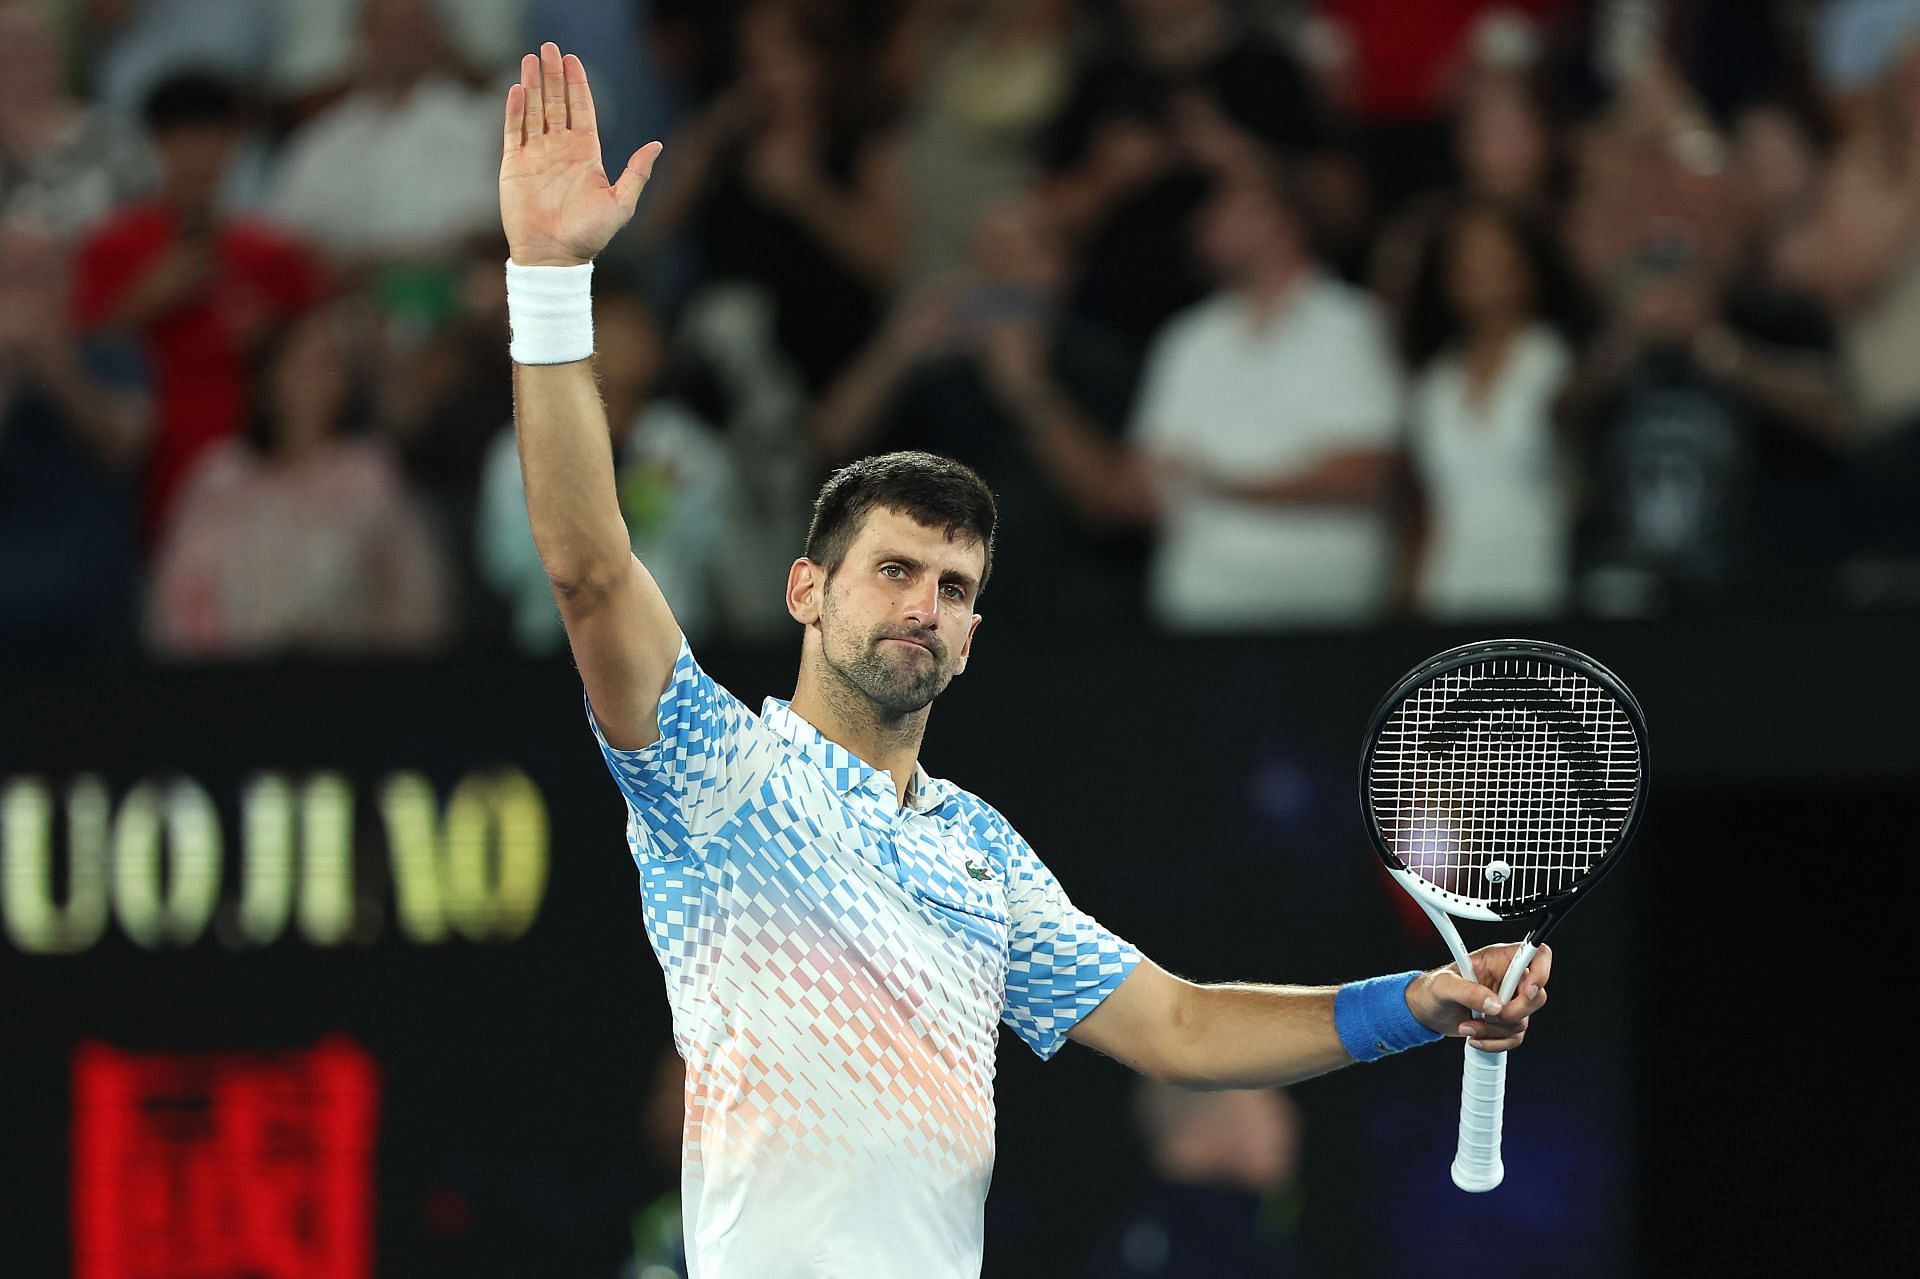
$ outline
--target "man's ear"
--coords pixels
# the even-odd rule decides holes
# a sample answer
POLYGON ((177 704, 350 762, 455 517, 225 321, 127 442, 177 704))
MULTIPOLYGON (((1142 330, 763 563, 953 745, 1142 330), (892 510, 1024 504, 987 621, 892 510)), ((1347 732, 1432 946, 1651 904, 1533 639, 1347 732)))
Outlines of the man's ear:
POLYGON ((968 662, 974 637, 982 620, 982 616, 976 613, 972 615, 965 637, 962 642, 959 653, 959 660, 955 671, 956 675, 964 673, 968 662))
POLYGON ((790 566, 786 595, 786 603, 790 616, 803 625, 812 625, 820 619, 821 603, 820 596, 824 589, 826 572, 823 567, 802 556, 790 566))

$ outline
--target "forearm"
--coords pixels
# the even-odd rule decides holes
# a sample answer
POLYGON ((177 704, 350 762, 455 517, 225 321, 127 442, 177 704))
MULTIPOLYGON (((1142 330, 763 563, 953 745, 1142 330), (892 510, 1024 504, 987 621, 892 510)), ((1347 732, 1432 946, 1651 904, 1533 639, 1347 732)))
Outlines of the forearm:
POLYGON ((1384 500, 1392 466, 1392 454, 1382 450, 1367 449, 1343 451, 1327 455, 1303 472, 1241 482, 1215 482, 1216 491, 1242 502, 1259 505, 1373 506, 1384 500))
POLYGON ((1029 452, 1084 523, 1097 528, 1153 525, 1159 518, 1158 500, 1143 457, 1098 429, 1070 399, 1051 386, 1029 388, 1010 400, 1009 409, 1020 425, 1029 452))
POLYGON ((675 159, 661 175, 661 185, 639 216, 635 228, 643 248, 656 248, 678 234, 711 184, 718 162, 721 143, 716 126, 709 121, 691 126, 674 148, 675 159))
POLYGON ((41 388, 60 409, 73 434, 107 467, 117 472, 130 467, 141 455, 146 438, 148 419, 145 398, 102 387, 91 378, 69 350, 41 363, 36 371, 41 388))
POLYGON ((1191 1088, 1216 1089, 1273 1087, 1294 1083, 1353 1063, 1335 1030, 1334 1005, 1337 987, 1233 985, 1191 986, 1182 1001, 1182 1023, 1176 1035, 1180 1050, 1161 1072, 1167 1081, 1191 1088))
POLYGON ((817 456, 833 464, 858 456, 868 446, 883 413, 912 364, 908 353, 882 335, 830 386, 809 421, 809 437, 817 456))
POLYGON ((515 425, 530 522, 543 567, 559 593, 571 594, 626 568, 631 544, 618 504, 610 435, 590 359, 566 364, 514 365, 515 425))
POLYGON ((1851 425, 1848 400, 1840 374, 1831 359, 1816 355, 1803 355, 1748 341, 1725 331, 1713 331, 1699 346, 1700 356, 1709 369, 1770 412, 1825 444, 1837 444, 1845 440, 1851 425))
POLYGON ((817 183, 793 200, 789 210, 802 222, 826 251, 877 289, 889 289, 897 282, 905 250, 905 228, 897 210, 857 196, 842 195, 823 183, 817 183))

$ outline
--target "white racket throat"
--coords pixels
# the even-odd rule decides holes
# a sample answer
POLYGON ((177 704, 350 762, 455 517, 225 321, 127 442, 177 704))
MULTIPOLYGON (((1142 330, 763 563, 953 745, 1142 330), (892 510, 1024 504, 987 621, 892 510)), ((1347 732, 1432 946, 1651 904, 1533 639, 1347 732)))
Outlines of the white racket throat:
MULTIPOLYGON (((1479 1193, 1495 1189, 1505 1177, 1501 1151, 1507 1054, 1485 1052, 1466 1041, 1459 1139, 1451 1171, 1452 1181, 1463 1191, 1479 1193)), ((1501 918, 1487 908, 1446 893, 1409 872, 1389 867, 1389 871, 1429 917, 1445 942, 1460 974, 1470 982, 1479 983, 1470 956, 1450 915, 1495 921, 1501 918)), ((1516 948, 1497 992, 1503 1005, 1511 999, 1538 948, 1530 942, 1516 948)), ((1474 1010, 1473 1017, 1479 1020, 1484 1014, 1474 1010)))

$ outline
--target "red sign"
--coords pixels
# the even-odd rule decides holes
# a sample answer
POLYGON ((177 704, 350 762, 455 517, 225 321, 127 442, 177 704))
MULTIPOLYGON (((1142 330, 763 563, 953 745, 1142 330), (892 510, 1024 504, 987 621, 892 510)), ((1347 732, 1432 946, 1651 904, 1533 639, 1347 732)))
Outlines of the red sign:
POLYGON ((365 1279, 373 1270, 373 1172, 380 1086, 377 1063, 362 1047, 335 1036, 308 1050, 277 1053, 144 1054, 83 1042, 73 1057, 72 1206, 75 1279, 365 1279))

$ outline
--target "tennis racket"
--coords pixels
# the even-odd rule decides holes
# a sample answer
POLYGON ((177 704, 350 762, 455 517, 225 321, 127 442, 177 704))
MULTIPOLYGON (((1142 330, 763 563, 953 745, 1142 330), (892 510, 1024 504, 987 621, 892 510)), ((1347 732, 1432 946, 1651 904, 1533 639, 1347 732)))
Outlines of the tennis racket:
MULTIPOLYGON (((1498 993, 1503 1004, 1509 1001, 1540 944, 1617 861, 1642 819, 1647 785, 1646 727, 1641 709, 1626 685, 1598 662, 1574 650, 1539 641, 1495 639, 1446 650, 1411 670, 1381 701, 1367 729, 1359 789, 1369 834, 1387 869, 1433 921, 1466 979, 1478 980, 1452 917, 1498 922, 1540 917, 1513 956, 1498 993)), ((1466 1192, 1490 1191, 1502 1181, 1501 1140, 1507 1057, 1467 1044, 1459 1137, 1451 1178, 1466 1192)))

